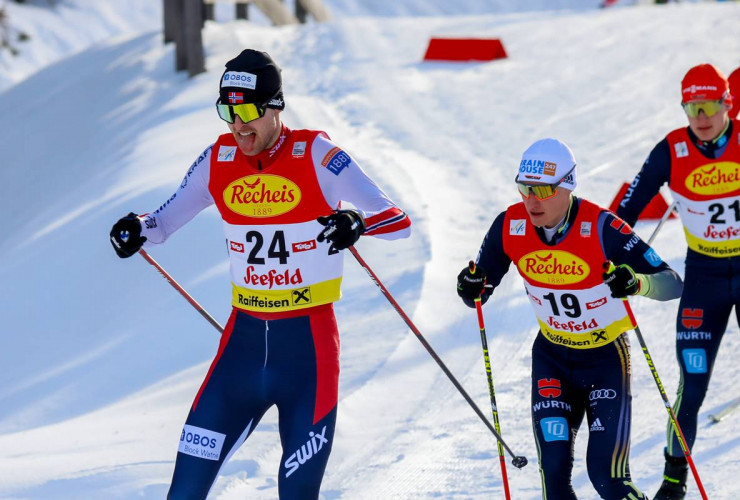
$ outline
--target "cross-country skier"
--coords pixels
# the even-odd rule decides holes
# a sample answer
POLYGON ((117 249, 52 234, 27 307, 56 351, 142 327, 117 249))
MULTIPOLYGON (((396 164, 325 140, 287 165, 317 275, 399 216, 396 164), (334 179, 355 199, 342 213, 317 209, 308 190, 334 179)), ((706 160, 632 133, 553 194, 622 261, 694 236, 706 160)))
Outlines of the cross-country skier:
POLYGON ((589 433, 587 463, 589 477, 598 494, 605 499, 645 499, 644 495, 631 481, 629 458, 631 418, 630 351, 627 331, 635 327, 635 321, 622 299, 637 294, 661 301, 677 298, 681 292, 681 278, 623 221, 607 210, 571 194, 576 186, 576 160, 568 145, 554 139, 542 139, 531 145, 523 154, 516 181, 522 200, 497 216, 485 237, 478 256, 475 272, 466 267, 458 276, 457 291, 467 305, 473 308, 476 297, 486 301, 513 263, 522 277, 540 327, 532 349, 532 371, 531 410, 544 499, 567 500, 576 498, 571 482, 574 441, 585 414, 589 433), (606 261, 614 264, 612 270, 605 266, 606 261))
MULTIPOLYGON (((698 413, 706 393, 719 346, 733 308, 740 304, 740 122, 729 119, 728 114, 732 108, 732 97, 728 91, 728 82, 720 71, 710 64, 700 64, 690 69, 683 78, 681 85, 682 104, 690 126, 673 130, 654 147, 619 206, 616 214, 632 225, 663 184, 667 182, 678 208, 688 244, 684 280, 685 284, 677 316, 676 353, 681 373, 674 410, 690 450, 696 438, 698 413)), ((669 421, 667 447, 664 451, 665 459, 664 480, 655 498, 659 500, 677 500, 685 497, 688 466, 675 431, 669 421)))
POLYGON ((168 499, 204 499, 228 457, 250 436, 269 407, 276 405, 279 411, 279 433, 283 452, 280 462, 278 488, 280 499, 304 500, 317 498, 334 437, 339 371, 339 340, 332 302, 339 300, 343 258, 340 250, 350 247, 364 234, 392 240, 410 235, 410 220, 365 173, 349 154, 333 143, 323 131, 291 130, 281 123, 280 113, 284 108, 280 71, 268 54, 247 49, 227 63, 220 82, 217 112, 230 130, 205 149, 188 170, 176 193, 154 213, 142 215, 130 214, 115 223, 109 236, 116 252, 122 258, 135 254, 142 247, 161 243, 206 207, 215 204, 223 220, 233 289, 233 310, 222 335, 218 352, 192 404, 183 429, 168 499), (349 202, 357 209, 340 209, 341 201, 349 202))
MULTIPOLYGON (((732 97, 740 98, 740 67, 737 67, 728 77, 729 92, 732 97)), ((740 106, 733 106, 730 110, 728 114, 729 118, 736 119, 740 110, 740 106)))

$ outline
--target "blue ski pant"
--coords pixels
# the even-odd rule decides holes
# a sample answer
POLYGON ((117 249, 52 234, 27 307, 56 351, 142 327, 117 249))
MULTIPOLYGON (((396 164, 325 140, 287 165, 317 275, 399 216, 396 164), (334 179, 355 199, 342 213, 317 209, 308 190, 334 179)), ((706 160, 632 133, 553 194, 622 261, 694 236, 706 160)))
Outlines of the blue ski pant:
POLYGON ((228 322, 221 340, 218 352, 192 405, 181 435, 174 473, 168 496, 170 500, 204 499, 225 462, 252 433, 267 410, 276 404, 279 414, 279 433, 283 451, 279 467, 278 492, 281 500, 305 500, 318 498, 320 486, 332 445, 335 426, 339 368, 339 344, 336 324, 332 306, 318 306, 306 314, 288 318, 264 320, 235 309, 228 322))
POLYGON ((586 415, 588 432, 587 465, 589 479, 601 498, 612 500, 636 500, 646 498, 631 481, 629 462, 631 419, 631 391, 630 386, 631 370, 629 341, 626 332, 607 345, 590 349, 575 349, 554 344, 539 333, 532 348, 532 389, 531 394, 533 427, 538 454, 543 500, 575 500, 576 496, 571 483, 575 437, 586 415))
MULTIPOLYGON (((700 256, 690 252, 686 259, 684 287, 677 314, 676 329, 676 355, 680 370, 680 379, 674 409, 679 425, 691 450, 696 437, 698 413, 706 395, 719 347, 734 306, 736 319, 740 324, 740 317, 737 307, 740 303, 740 257, 719 259, 700 256)), ((673 456, 684 456, 679 440, 669 419, 668 426, 668 453, 673 456)))

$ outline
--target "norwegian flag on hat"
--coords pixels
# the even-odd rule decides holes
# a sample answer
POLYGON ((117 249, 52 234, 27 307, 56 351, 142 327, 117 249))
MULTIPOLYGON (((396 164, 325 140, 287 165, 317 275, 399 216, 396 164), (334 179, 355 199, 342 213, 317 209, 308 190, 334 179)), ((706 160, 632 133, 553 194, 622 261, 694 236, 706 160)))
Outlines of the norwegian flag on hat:
POLYGON ((228 100, 230 104, 239 104, 244 102, 243 93, 241 92, 229 92, 228 95, 228 100))

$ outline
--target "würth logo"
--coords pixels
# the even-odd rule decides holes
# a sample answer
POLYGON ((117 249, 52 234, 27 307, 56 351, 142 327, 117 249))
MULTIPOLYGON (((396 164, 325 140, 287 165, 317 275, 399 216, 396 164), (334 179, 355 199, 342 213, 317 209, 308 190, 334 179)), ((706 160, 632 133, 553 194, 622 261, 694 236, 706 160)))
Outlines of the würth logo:
POLYGON ((562 392, 561 387, 561 381, 557 379, 551 378, 547 378, 543 379, 539 379, 537 383, 538 383, 538 392, 542 397, 551 398, 556 398, 560 396, 562 392))
POLYGON ((704 311, 700 308, 683 308, 681 314, 681 322, 684 327, 688 329, 697 329, 702 326, 703 322, 703 315, 704 311))

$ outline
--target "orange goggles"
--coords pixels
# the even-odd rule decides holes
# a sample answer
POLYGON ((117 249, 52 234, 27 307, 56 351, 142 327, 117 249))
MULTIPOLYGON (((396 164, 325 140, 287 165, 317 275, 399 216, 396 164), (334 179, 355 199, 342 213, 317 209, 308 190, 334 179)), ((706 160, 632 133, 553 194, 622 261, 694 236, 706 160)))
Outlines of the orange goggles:
POLYGON ((718 113, 721 110, 724 99, 721 99, 717 101, 694 102, 682 103, 685 112, 688 117, 695 118, 699 116, 699 113, 703 111, 706 117, 711 117, 718 113))
POLYGON ((265 112, 265 107, 259 105, 254 103, 234 104, 222 104, 219 99, 216 104, 217 111, 220 118, 230 124, 235 123, 235 117, 238 116, 245 123, 252 121, 264 116, 265 112))
POLYGON ((557 194, 557 190, 561 183, 574 171, 575 167, 574 167, 557 182, 552 184, 545 184, 533 185, 516 182, 517 176, 515 180, 517 187, 522 196, 527 199, 533 194, 536 198, 541 201, 551 198, 557 194))

